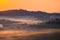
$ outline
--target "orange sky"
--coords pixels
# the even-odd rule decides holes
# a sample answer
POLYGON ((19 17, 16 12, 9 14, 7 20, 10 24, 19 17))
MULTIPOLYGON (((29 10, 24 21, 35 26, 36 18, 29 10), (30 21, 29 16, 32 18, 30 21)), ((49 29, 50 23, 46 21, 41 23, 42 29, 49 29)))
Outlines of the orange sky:
POLYGON ((34 10, 39 10, 49 12, 60 12, 60 0, 0 0, 0 11, 5 10, 17 9, 21 9, 34 10))

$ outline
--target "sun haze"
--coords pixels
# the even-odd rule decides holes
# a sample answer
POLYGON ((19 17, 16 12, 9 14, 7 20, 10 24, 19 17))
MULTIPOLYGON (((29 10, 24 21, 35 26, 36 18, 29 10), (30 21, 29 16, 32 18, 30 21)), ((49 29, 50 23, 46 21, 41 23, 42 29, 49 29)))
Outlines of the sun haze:
POLYGON ((60 12, 60 0, 0 0, 0 11, 8 10, 17 9, 24 9, 32 11, 41 10, 39 11, 52 12, 60 12))

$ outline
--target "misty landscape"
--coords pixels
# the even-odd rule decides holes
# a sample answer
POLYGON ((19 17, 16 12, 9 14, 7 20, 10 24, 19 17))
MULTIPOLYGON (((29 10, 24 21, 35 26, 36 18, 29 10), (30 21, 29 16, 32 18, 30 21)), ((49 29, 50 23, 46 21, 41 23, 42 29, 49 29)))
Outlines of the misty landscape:
POLYGON ((41 11, 30 11, 21 9, 19 10, 10 10, 4 11, 0 11, 0 40, 60 40, 60 13, 49 13, 41 11))

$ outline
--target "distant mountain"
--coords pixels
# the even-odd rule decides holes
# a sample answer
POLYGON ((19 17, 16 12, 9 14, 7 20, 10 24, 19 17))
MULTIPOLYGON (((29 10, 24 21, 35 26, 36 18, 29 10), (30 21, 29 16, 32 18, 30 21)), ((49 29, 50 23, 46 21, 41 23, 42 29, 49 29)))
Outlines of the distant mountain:
POLYGON ((42 13, 43 15, 47 13, 40 11, 29 11, 21 9, 22 10, 12 10, 4 11, 0 12, 0 16, 40 16, 42 13))
POLYGON ((12 10, 4 11, 0 12, 0 16, 4 16, 13 17, 28 17, 28 16, 40 19, 41 20, 49 20, 57 18, 60 18, 60 13, 48 13, 40 11, 29 11, 21 9, 19 10, 12 10))

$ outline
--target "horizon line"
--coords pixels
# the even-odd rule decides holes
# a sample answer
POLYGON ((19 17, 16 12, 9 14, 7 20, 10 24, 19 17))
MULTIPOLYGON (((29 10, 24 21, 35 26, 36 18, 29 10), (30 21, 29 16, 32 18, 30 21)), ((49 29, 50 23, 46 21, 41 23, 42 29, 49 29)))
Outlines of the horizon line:
POLYGON ((21 9, 9 9, 5 10, 0 10, 0 12, 8 11, 17 10, 24 10, 32 12, 39 12, 37 11, 48 13, 60 13, 60 12, 47 12, 39 10, 33 10, 21 9))

